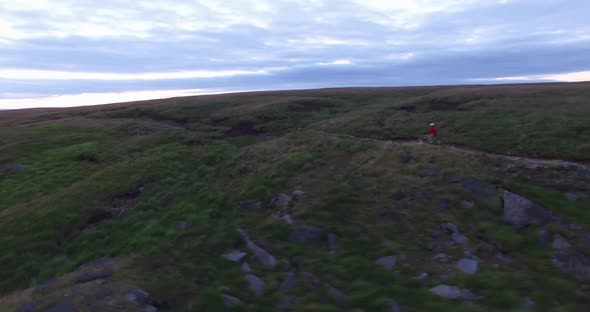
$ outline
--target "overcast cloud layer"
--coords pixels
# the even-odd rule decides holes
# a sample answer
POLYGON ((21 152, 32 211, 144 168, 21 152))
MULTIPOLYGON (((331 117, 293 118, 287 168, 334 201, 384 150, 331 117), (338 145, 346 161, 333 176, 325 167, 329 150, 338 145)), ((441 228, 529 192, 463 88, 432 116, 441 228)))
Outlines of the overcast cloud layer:
POLYGON ((152 0, 148 1, 24 0, 2 0, 0 4, 0 108, 81 105, 145 98, 244 90, 257 90, 343 86, 387 86, 548 81, 573 81, 590 80, 590 24, 588 20, 590 0, 422 0, 408 1, 386 0, 152 0))

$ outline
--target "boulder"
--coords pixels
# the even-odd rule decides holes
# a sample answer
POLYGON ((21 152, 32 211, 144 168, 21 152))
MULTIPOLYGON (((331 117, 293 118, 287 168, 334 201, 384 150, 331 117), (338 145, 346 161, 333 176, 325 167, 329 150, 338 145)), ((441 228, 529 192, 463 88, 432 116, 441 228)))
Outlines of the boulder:
POLYGON ((447 254, 443 253, 439 253, 433 257, 434 260, 446 263, 450 261, 451 259, 451 257, 447 254))
POLYGON ((578 197, 577 194, 569 192, 564 194, 566 195, 565 196, 567 200, 571 202, 575 202, 576 201, 578 197))
POLYGON ((463 209, 470 209, 474 207, 475 205, 475 203, 471 201, 462 200, 460 204, 463 209))
POLYGON ((241 300, 236 297, 226 294, 222 294, 222 299, 225 307, 228 308, 232 308, 242 303, 241 300))
POLYGON ((252 274, 248 274, 247 273, 246 278, 248 285, 248 289, 255 294, 256 297, 260 296, 264 293, 265 287, 265 283, 263 280, 256 276, 252 274))
POLYGON ((138 288, 136 288, 128 291, 125 297, 128 301, 134 303, 138 305, 142 305, 147 304, 150 300, 150 294, 143 290, 138 288))
POLYGON ((280 288, 283 291, 287 291, 291 289, 292 287, 296 285, 297 281, 297 276, 295 271, 290 271, 292 272, 289 272, 285 280, 281 283, 280 288))
POLYGON ((339 243, 339 238, 336 234, 332 233, 329 233, 328 236, 328 243, 330 251, 335 253, 339 243))
POLYGON ((231 251, 233 252, 226 253, 221 256, 228 260, 234 262, 240 262, 247 254, 248 253, 237 251, 231 251))
POLYGON ((310 245, 319 246, 322 244, 323 231, 317 227, 306 225, 302 225, 296 227, 289 236, 289 241, 295 243, 301 243, 310 245))
POLYGON ((551 221, 551 214, 542 207, 538 205, 526 198, 508 191, 504 191, 504 221, 517 227, 517 228, 521 228, 531 224, 545 224, 551 221))
POLYGON ((470 275, 477 273, 478 269, 478 262, 474 260, 465 258, 461 258, 456 265, 457 269, 458 269, 463 272, 470 275))
POLYGON ((388 270, 390 270, 395 266, 397 258, 395 255, 390 255, 392 256, 386 256, 379 259, 374 262, 377 264, 388 270))
POLYGON ((459 233, 458 227, 453 223, 449 222, 448 222, 441 224, 441 229, 445 230, 449 233, 453 234, 454 233, 459 233))
POLYGON ((465 177, 461 179, 461 186, 467 191, 474 197, 478 199, 484 203, 494 207, 500 207, 500 202, 496 188, 494 185, 476 178, 474 177, 465 177))
POLYGON ((350 300, 350 298, 341 291, 338 289, 328 285, 327 288, 327 293, 337 304, 342 305, 347 304, 350 300))
POLYGON ((25 168, 25 166, 21 164, 17 164, 10 166, 4 169, 3 172, 6 173, 15 173, 23 171, 25 168))
POLYGON ((537 232, 537 238, 540 244, 545 245, 546 245, 550 244, 552 240, 552 236, 550 232, 546 229, 544 228, 540 228, 537 232))
POLYGON ((293 219, 292 219, 291 215, 287 214, 286 214, 281 217, 281 218, 284 222, 290 225, 293 225, 294 223, 293 219))
POLYGON ((241 271, 246 273, 251 272, 251 269, 248 263, 247 262, 243 262, 245 263, 242 263, 241 268, 240 266, 241 270, 241 271))
POLYGON ((160 311, 155 307, 150 305, 146 306, 142 311, 143 312, 156 312, 160 311))
POLYGON ((245 200, 240 202, 240 207, 244 209, 252 211, 256 211, 258 212, 262 210, 263 208, 263 204, 261 201, 257 200, 245 200))
POLYGON ((296 297, 292 296, 286 296, 281 299, 281 301, 277 304, 276 309, 280 311, 293 311, 294 307, 295 306, 299 303, 300 299, 296 297))
POLYGON ((456 299, 460 298, 462 294, 461 289, 458 288, 458 287, 447 285, 442 284, 430 289, 431 292, 441 297, 449 299, 456 299))
POLYGON ((35 301, 30 301, 32 302, 28 302, 21 305, 14 311, 16 312, 34 312, 37 308, 39 306, 39 302, 35 301))
POLYGON ((272 202, 272 206, 273 206, 284 211, 289 211, 289 210, 293 205, 293 197, 290 196, 285 194, 279 194, 278 196, 274 198, 272 202))
POLYGON ((429 274, 425 272, 422 273, 418 275, 413 278, 415 280, 423 281, 429 278, 429 274))
POLYGON ((452 234, 452 239, 455 243, 465 245, 468 243, 469 239, 464 235, 458 232, 456 232, 452 234))
POLYGON ((401 308, 399 304, 393 299, 391 299, 388 301, 389 309, 387 309, 391 312, 401 312, 401 308))
POLYGON ((552 247, 557 250, 563 251, 565 250, 569 250, 572 246, 567 239, 566 239, 562 236, 558 234, 555 234, 553 237, 552 247))
POLYGON ((190 226, 188 222, 184 221, 179 221, 178 220, 177 225, 181 230, 187 230, 190 226))
POLYGON ((437 176, 441 174, 441 170, 437 168, 426 168, 428 169, 423 169, 418 172, 418 175, 423 178, 426 177, 432 177, 437 176))
POLYGON ((297 190, 293 191, 291 195, 293 198, 297 198, 305 195, 305 192, 301 190, 297 190))
POLYGON ((248 235, 245 230, 239 229, 238 231, 247 244, 247 247, 264 266, 268 268, 273 268, 276 266, 277 262, 274 256, 273 256, 265 250, 254 243, 250 240, 248 235))

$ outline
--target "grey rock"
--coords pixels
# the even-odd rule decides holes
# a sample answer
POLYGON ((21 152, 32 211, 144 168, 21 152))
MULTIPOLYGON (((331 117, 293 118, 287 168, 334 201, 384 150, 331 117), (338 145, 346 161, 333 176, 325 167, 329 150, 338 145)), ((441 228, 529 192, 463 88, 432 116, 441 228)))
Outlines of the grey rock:
POLYGON ((504 191, 504 221, 517 227, 521 228, 530 224, 543 224, 548 223, 551 219, 551 214, 542 207, 538 205, 526 198, 508 191, 504 191))
POLYGON ((243 262, 245 263, 242 263, 241 268, 240 266, 241 270, 241 271, 246 273, 251 272, 251 269, 248 263, 247 262, 243 262))
POLYGON ((471 201, 462 200, 460 204, 463 209, 470 209, 474 207, 475 205, 475 203, 471 201))
POLYGON ((448 263, 451 259, 451 257, 447 254, 443 253, 439 253, 433 257, 433 259, 441 262, 448 263))
POLYGON ((415 277, 413 279, 421 281, 423 281, 429 278, 429 274, 425 272, 422 273, 415 277))
POLYGON ((402 218, 401 214, 397 212, 393 209, 389 207, 388 207, 383 206, 376 209, 376 214, 381 217, 384 217, 389 218, 395 220, 401 220, 402 218))
POLYGON ((236 297, 226 294, 222 294, 222 299, 225 307, 228 308, 232 308, 242 303, 240 299, 236 297))
POLYGON ((238 262, 242 260, 247 254, 247 253, 239 251, 231 251, 233 252, 226 253, 221 256, 228 260, 234 262, 238 262))
POLYGON ((436 242, 432 241, 428 241, 424 247, 429 251, 431 251, 435 250, 439 248, 439 246, 436 242))
POLYGON ((315 275, 313 273, 309 272, 303 272, 303 276, 307 286, 312 292, 316 292, 317 291, 321 288, 322 284, 321 280, 315 275))
POLYGON ((16 312, 34 312, 39 305, 39 302, 35 301, 30 301, 32 302, 28 302, 21 305, 14 311, 16 312))
POLYGON ((413 156, 409 154, 405 154, 400 157, 400 161, 402 164, 406 164, 410 162, 413 158, 413 156))
POLYGON ((69 301, 63 301, 58 303, 57 303, 49 308, 50 309, 45 310, 45 312, 74 312, 74 305, 69 301))
POLYGON ((474 197, 487 204, 496 207, 500 207, 500 202, 498 196, 497 191, 495 186, 487 182, 481 180, 474 177, 464 177, 461 181, 461 186, 466 190, 474 197))
POLYGON ((564 194, 566 195, 565 196, 567 200, 571 202, 575 202, 576 201, 578 197, 577 194, 569 192, 564 194))
POLYGON ((438 209, 443 210, 448 210, 449 208, 449 200, 447 199, 440 199, 438 202, 437 207, 438 205, 438 209))
POLYGON ((274 200, 273 198, 272 204, 274 207, 287 211, 292 207, 293 203, 293 197, 290 196, 285 194, 279 194, 274 200))
POLYGON ((136 288, 128 291, 125 297, 128 301, 136 304, 141 305, 147 304, 150 300, 150 294, 143 290, 138 288, 136 288))
POLYGON ((441 297, 449 299, 457 299, 461 297, 462 295, 461 289, 457 287, 443 284, 437 286, 430 289, 431 292, 441 297))
POLYGON ((293 225, 294 223, 293 219, 292 219, 291 215, 287 214, 285 214, 281 219, 286 223, 290 225, 293 225))
POLYGON ((541 164, 536 164, 532 163, 534 164, 527 164, 525 167, 525 168, 534 170, 543 169, 545 168, 545 166, 541 164))
POLYGON ((390 270, 395 266, 397 258, 395 255, 390 255, 392 256, 386 256, 379 259, 374 262, 377 264, 388 270, 390 270))
POLYGON ((246 231, 240 228, 238 231, 247 244, 248 249, 250 250, 263 265, 268 268, 273 268, 276 266, 277 262, 274 256, 273 256, 265 250, 254 243, 250 240, 248 235, 246 231))
POLYGON ((240 207, 251 211, 261 211, 263 208, 263 204, 261 201, 257 200, 245 200, 240 202, 240 207))
POLYGON ((350 301, 350 298, 341 291, 338 289, 331 286, 327 286, 327 292, 328 296, 329 296, 339 304, 341 305, 345 304, 350 301))
POLYGON ((177 225, 181 230, 187 230, 190 226, 188 222, 184 221, 179 221, 178 220, 177 225))
POLYGON ((472 275, 478 272, 478 263, 477 261, 465 258, 461 258, 456 265, 457 269, 467 274, 472 275))
POLYGON ((305 192, 301 190, 296 190, 290 195, 294 198, 297 198, 305 195, 305 192))
POLYGON ((481 299, 484 297, 473 294, 470 290, 466 289, 462 289, 461 292, 461 297, 465 300, 472 301, 481 299))
POLYGON ((457 232, 452 234, 452 239, 455 243, 465 245, 468 243, 469 239, 464 235, 460 233, 457 232))
POLYGON ((142 311, 143 312, 158 312, 158 309, 156 307, 149 305, 150 306, 146 306, 142 311))
POLYGON ((114 261, 112 258, 99 258, 81 265, 76 271, 74 278, 73 278, 76 283, 84 283, 95 280, 102 279, 112 276, 112 268, 114 261))
POLYGON ((291 271, 293 272, 289 272, 285 280, 281 283, 280 288, 283 291, 287 291, 289 290, 296 285, 297 281, 297 276, 295 271, 291 271))
POLYGON ((103 299, 111 295, 112 294, 112 290, 108 288, 104 287, 102 287, 96 292, 95 297, 97 299, 103 299))
POLYGON ((553 246, 553 248, 561 251, 570 249, 572 246, 564 237, 558 234, 555 234, 553 238, 552 248, 553 246))
POLYGON ((575 250, 564 252, 558 249, 555 249, 551 260, 552 264, 556 267, 562 271, 571 275, 580 280, 590 280, 590 260, 583 254, 575 250))
POLYGON ((527 297, 527 298, 524 299, 523 306, 524 309, 534 309, 536 305, 536 304, 532 299, 527 297))
POLYGON ((292 296, 285 296, 287 297, 283 297, 276 307, 278 311, 293 311, 294 307, 299 303, 300 299, 296 297, 292 296))
POLYGON ((418 175, 421 177, 432 177, 437 176, 441 174, 441 170, 436 168, 426 168, 428 169, 423 169, 418 172, 418 175))
POLYGON ((332 233, 329 233, 328 236, 328 243, 330 250, 335 252, 336 248, 337 249, 339 242, 339 238, 336 234, 332 233))
POLYGON ((10 166, 4 169, 3 172, 6 173, 17 173, 23 171, 25 168, 25 166, 21 164, 17 164, 10 166))
POLYGON ((550 232, 546 229, 544 228, 540 228, 537 232, 537 238, 540 244, 541 243, 543 245, 548 245, 550 244, 552 240, 552 236, 550 232))
POLYGON ((434 238, 441 238, 443 236, 443 232, 441 230, 437 229, 433 229, 432 231, 431 229, 431 236, 434 238))
POLYGON ((256 296, 260 296, 264 293, 265 287, 265 283, 263 280, 252 274, 247 274, 246 277, 247 283, 248 281, 248 286, 249 290, 253 292, 256 296))
POLYGON ((505 263, 509 263, 513 262, 513 259, 510 257, 502 253, 498 253, 497 255, 496 253, 496 258, 501 261, 505 263))
POLYGON ((459 233, 458 227, 453 223, 449 222, 448 222, 441 224, 441 229, 445 230, 449 233, 459 233))
POLYGON ((306 225, 296 226, 292 232, 289 237, 289 242, 308 244, 308 245, 321 246, 322 242, 323 231, 317 227, 306 225))
POLYGON ((393 299, 388 300, 389 310, 391 312, 401 312, 401 308, 399 304, 393 299))

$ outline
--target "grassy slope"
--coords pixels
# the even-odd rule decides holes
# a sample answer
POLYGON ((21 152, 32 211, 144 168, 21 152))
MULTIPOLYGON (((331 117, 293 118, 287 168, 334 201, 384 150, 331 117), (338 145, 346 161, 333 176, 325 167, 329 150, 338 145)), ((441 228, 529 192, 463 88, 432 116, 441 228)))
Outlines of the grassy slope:
MULTIPOLYGON (((456 209, 460 200, 469 197, 443 178, 452 175, 473 175, 504 184, 551 207, 585 227, 590 225, 587 197, 571 204, 562 197, 564 191, 588 192, 588 182, 572 172, 547 171, 528 180, 499 169, 486 157, 421 146, 400 147, 325 137, 308 131, 315 130, 387 139, 416 138, 430 121, 438 122, 444 140, 491 152, 586 160, 590 152, 588 117, 590 113, 590 84, 555 84, 547 85, 356 89, 292 91, 197 97, 71 109, 0 112, 0 169, 19 162, 27 167, 22 172, 0 174, 0 293, 21 289, 74 269, 77 265, 102 256, 137 257, 137 262, 127 274, 138 277, 137 282, 178 311, 216 309, 221 288, 228 287, 254 310, 272 310, 281 293, 273 290, 258 300, 249 299, 239 267, 220 258, 220 253, 241 246, 236 227, 247 227, 280 261, 278 268, 268 272, 250 261, 255 273, 264 278, 272 290, 290 269, 287 259, 300 258, 304 267, 352 297, 354 306, 367 310, 384 309, 388 298, 394 297, 401 305, 416 310, 476 310, 517 308, 527 296, 550 306, 555 300, 574 311, 576 306, 589 306, 586 284, 572 280, 550 267, 549 249, 534 243, 534 229, 519 234, 501 222, 501 210, 478 205, 474 211, 456 209), (456 222, 470 238, 484 237, 509 249, 518 261, 495 272, 493 259, 486 260, 479 275, 465 276, 430 260, 433 254, 422 247, 431 230, 448 220, 456 222), (268 200, 279 192, 289 192, 299 186, 308 194, 296 207, 295 219, 336 233, 343 238, 336 258, 329 257, 325 251, 285 243, 290 228, 269 216, 244 214, 236 203, 249 198, 268 200), (442 281, 466 287, 487 297, 479 305, 453 303, 431 296, 426 290, 442 281), (121 199, 143 188, 125 216, 78 232, 83 221, 102 210, 116 208, 121 199), (375 215, 375 207, 393 206, 393 194, 427 192, 432 196, 416 198, 400 211, 402 221, 386 220, 375 215), (404 252, 411 261, 399 267, 402 278, 395 279, 372 264, 379 256, 404 252), (417 178, 417 170, 430 167, 442 168, 445 176, 428 179, 417 178), (436 277, 424 285, 410 279, 422 271, 436 277), (440 198, 450 199, 452 209, 440 212, 436 205, 440 198), (546 186, 555 177, 576 181, 564 186, 546 186), (410 153, 415 157, 409 165, 399 164, 401 155, 410 153), (187 221, 192 225, 186 232, 176 226, 177 221, 187 221), (262 132, 274 136, 272 140, 250 135, 262 132), (234 133, 250 136, 223 136, 231 128, 234 133), (383 240, 394 241, 392 246, 384 247, 383 240)), ((300 308, 306 310, 334 310, 331 300, 304 292, 302 284, 299 291, 305 299, 300 308)), ((459 256, 462 249, 448 245, 443 251, 459 256)), ((473 246, 485 250, 488 243, 476 240, 473 246)))

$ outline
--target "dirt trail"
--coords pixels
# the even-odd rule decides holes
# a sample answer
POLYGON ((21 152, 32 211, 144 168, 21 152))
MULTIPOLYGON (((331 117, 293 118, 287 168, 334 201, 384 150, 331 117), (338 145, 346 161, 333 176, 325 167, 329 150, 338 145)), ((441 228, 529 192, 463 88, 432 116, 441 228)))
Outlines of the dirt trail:
MULTIPOLYGON (((528 164, 533 164, 553 166, 573 166, 587 170, 590 170, 589 162, 573 161, 569 161, 560 159, 540 158, 520 156, 512 156, 490 153, 474 149, 466 146, 455 144, 442 144, 434 146, 448 149, 475 154, 482 154, 501 158, 506 160, 524 162, 528 164)), ((421 143, 416 140, 386 140, 370 138, 359 137, 346 134, 329 133, 321 131, 311 130, 310 132, 325 136, 344 138, 356 140, 383 143, 392 143, 398 145, 420 145, 426 143, 421 143)))

